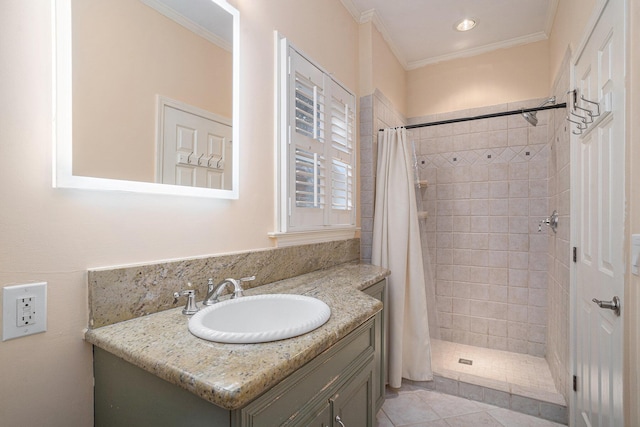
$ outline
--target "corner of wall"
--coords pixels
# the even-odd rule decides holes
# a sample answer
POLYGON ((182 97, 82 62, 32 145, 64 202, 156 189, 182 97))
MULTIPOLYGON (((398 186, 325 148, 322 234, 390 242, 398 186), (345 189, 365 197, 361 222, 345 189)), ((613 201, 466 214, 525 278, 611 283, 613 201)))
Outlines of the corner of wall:
POLYGON ((373 63, 372 40, 372 24, 371 21, 359 24, 359 92, 360 96, 370 95, 373 91, 373 63))
POLYGON ((361 245, 361 260, 367 263, 371 262, 375 192, 375 178, 377 159, 377 129, 405 125, 407 122, 405 117, 381 91, 376 88, 371 95, 360 97, 360 167, 361 245))
MULTIPOLYGON (((546 357, 557 388, 569 404, 571 395, 571 345, 570 312, 571 288, 570 273, 571 265, 570 258, 571 229, 570 212, 571 199, 570 188, 570 139, 565 121, 565 111, 556 110, 553 117, 554 125, 551 129, 549 135, 552 154, 549 159, 549 210, 555 209, 559 211, 561 228, 551 237, 549 247, 549 264, 555 267, 548 270, 548 304, 549 310, 547 322, 547 352, 546 357)), ((560 69, 554 78, 551 94, 560 99, 565 99, 571 84, 571 71, 570 67, 571 49, 567 47, 560 69)))

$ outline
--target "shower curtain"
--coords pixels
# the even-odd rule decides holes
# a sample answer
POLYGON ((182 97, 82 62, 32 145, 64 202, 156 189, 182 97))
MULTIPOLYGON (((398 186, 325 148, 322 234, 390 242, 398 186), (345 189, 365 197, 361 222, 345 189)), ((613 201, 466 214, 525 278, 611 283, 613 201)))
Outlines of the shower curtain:
POLYGON ((432 380, 431 353, 423 263, 415 191, 414 175, 411 168, 412 158, 405 128, 381 130, 378 139, 378 158, 376 179, 372 263, 389 269, 392 273, 388 279, 388 332, 387 336, 388 348, 388 380, 390 387, 400 388, 402 378, 418 381, 432 380))

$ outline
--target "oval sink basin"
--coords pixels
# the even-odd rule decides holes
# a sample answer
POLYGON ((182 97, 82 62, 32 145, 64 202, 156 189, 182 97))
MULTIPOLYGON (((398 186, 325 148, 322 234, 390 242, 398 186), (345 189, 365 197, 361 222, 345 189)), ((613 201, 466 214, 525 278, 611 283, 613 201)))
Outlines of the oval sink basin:
POLYGON ((201 310, 191 317, 189 321, 189 330, 193 335, 206 340, 225 343, 257 343, 273 341, 294 337, 311 331, 322 325, 329 319, 331 312, 327 304, 315 298, 300 295, 286 294, 265 294, 261 295, 243 297, 220 302, 201 310))

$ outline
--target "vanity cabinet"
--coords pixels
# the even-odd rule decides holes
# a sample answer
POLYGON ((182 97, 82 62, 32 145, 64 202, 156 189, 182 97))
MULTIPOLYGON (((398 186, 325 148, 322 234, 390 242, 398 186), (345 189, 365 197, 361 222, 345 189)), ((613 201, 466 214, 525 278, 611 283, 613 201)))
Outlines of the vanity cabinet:
MULTIPOLYGON (((340 352, 323 363, 317 359, 286 379, 265 396, 251 403, 243 410, 248 422, 242 422, 242 426, 280 425, 293 426, 341 426, 336 420, 338 416, 346 427, 357 426, 371 426, 375 424, 375 416, 384 402, 386 377, 385 342, 385 307, 372 318, 366 338, 362 335, 350 343, 344 342, 356 333, 357 329, 330 350, 340 352), (305 393, 303 389, 308 388, 320 390, 323 386, 323 381, 331 375, 336 375, 333 384, 338 383, 311 400, 312 391, 305 393), (269 424, 268 419, 276 420, 274 413, 290 414, 288 418, 277 419, 277 424, 269 424), (345 368, 340 377, 338 367, 345 366, 351 360, 351 368, 345 368), (305 398, 310 399, 308 404, 295 409, 305 398), (364 358, 366 354, 366 360, 359 361, 357 357, 364 358), (316 363, 320 364, 316 369, 311 366, 316 363), (293 406, 288 410, 284 409, 288 404, 293 406), (343 345, 345 349, 335 348, 343 345), (303 370, 309 367, 309 373, 303 370)), ((362 290, 367 294, 385 303, 386 279, 362 290)))
POLYGON ((354 422, 350 425, 343 421, 347 427, 358 426, 373 426, 375 418, 374 405, 374 370, 375 340, 376 334, 374 318, 371 318, 332 347, 292 374, 267 392, 250 403, 239 411, 240 421, 237 425, 242 427, 273 426, 341 426, 335 420, 337 415, 342 419, 349 418, 354 422))
MULTIPOLYGON (((329 399, 324 399, 318 413, 313 412, 311 419, 305 419, 290 425, 302 427, 307 427, 309 426, 318 427, 341 426, 341 424, 347 427, 354 426, 373 426, 375 423, 375 413, 371 413, 373 376, 373 371, 367 370, 362 372, 342 387, 329 399)), ((291 424, 285 423, 282 425, 289 425, 291 424)))
POLYGON ((376 334, 374 359, 375 359, 376 368, 374 371, 374 387, 375 409, 377 413, 383 405, 385 397, 386 375, 386 338, 385 334, 386 328, 386 279, 385 279, 363 290, 367 294, 377 299, 383 303, 383 310, 377 313, 374 318, 376 334))
POLYGON ((266 426, 341 426, 336 417, 347 427, 370 427, 375 425, 375 412, 378 362, 376 358, 376 344, 381 332, 377 328, 381 325, 373 316, 342 339, 260 396, 241 409, 229 410, 215 405, 152 374, 147 372, 100 348, 94 347, 95 405, 95 426, 122 426, 127 425, 160 427, 165 426, 229 426, 233 427, 266 426))

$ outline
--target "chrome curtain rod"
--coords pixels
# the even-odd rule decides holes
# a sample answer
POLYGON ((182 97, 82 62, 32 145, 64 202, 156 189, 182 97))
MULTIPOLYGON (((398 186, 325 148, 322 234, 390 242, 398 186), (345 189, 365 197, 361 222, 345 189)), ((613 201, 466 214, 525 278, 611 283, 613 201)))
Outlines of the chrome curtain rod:
MULTIPOLYGON (((407 129, 411 129, 431 126, 462 122, 476 120, 512 115, 543 110, 566 108, 566 103, 557 104, 541 107, 522 109, 509 111, 476 116, 453 119, 426 123, 416 124, 404 126, 407 129)), ((379 131, 383 131, 385 129, 379 129, 379 131)))

